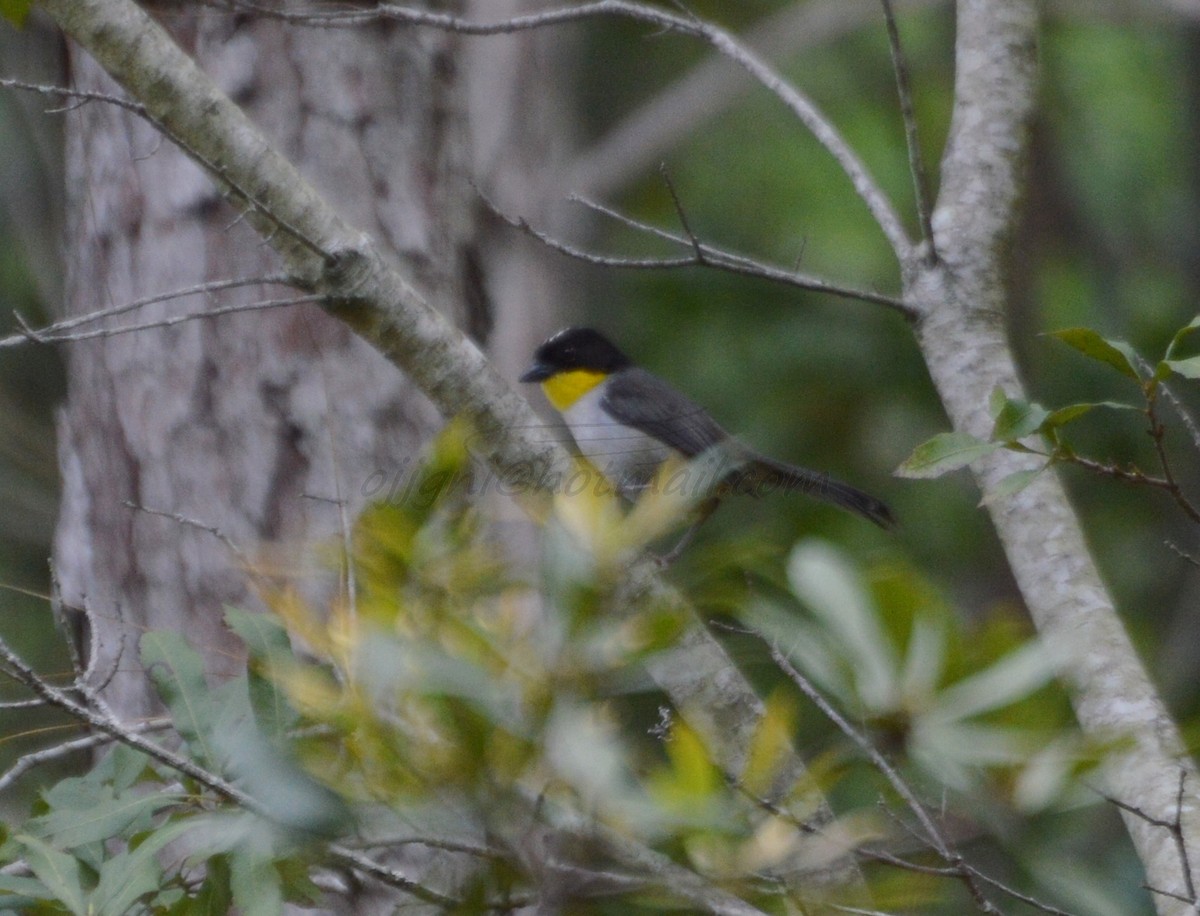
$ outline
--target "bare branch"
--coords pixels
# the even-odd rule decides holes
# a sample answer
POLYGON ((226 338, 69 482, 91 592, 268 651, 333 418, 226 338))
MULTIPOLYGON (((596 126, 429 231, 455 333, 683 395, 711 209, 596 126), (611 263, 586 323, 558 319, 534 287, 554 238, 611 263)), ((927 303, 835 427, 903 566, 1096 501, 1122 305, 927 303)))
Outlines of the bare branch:
MULTIPOLYGON (((563 169, 557 186, 602 198, 625 184, 629 177, 644 172, 701 125, 730 105, 754 83, 752 77, 721 55, 714 53, 642 104, 563 169)), ((738 39, 765 59, 775 60, 823 45, 872 21, 877 11, 876 0, 824 0, 824 2, 788 3, 779 12, 758 20, 738 39)), ((928 7, 945 0, 899 0, 904 8, 928 7)))
POLYGON ((241 0, 234 0, 229 8, 252 11, 265 16, 316 27, 357 27, 386 20, 474 36, 497 35, 578 22, 593 18, 614 16, 628 18, 668 31, 701 39, 749 73, 758 83, 777 97, 829 152, 841 168, 887 238, 898 259, 905 261, 913 245, 887 196, 857 154, 825 114, 813 102, 728 31, 691 15, 675 15, 656 7, 626 0, 602 0, 485 23, 453 15, 386 3, 368 10, 304 12, 274 10, 241 0))
POLYGON ((1200 568, 1200 559, 1193 555, 1185 551, 1170 539, 1164 541, 1164 545, 1178 556, 1193 566, 1200 568))
POLYGON ((959 853, 953 849, 914 792, 896 770, 864 733, 853 726, 791 662, 778 646, 753 630, 748 630, 766 645, 774 662, 791 682, 845 735, 853 742, 888 782, 920 824, 924 833, 924 839, 954 870, 957 876, 970 893, 980 911, 986 914, 1001 913, 982 891, 973 872, 967 865, 959 853))
POLYGON ((1171 405, 1187 430, 1192 441, 1193 447, 1200 452, 1200 426, 1192 414, 1175 394, 1171 387, 1161 382, 1158 387, 1171 405))
MULTIPOLYGON (((1 87, 64 97, 76 100, 78 104, 95 101, 114 105, 141 117, 221 181, 226 188, 252 208, 272 220, 277 228, 282 229, 313 252, 325 258, 330 256, 301 231, 281 218, 261 201, 238 185, 224 169, 206 157, 184 139, 151 114, 144 105, 110 94, 80 91, 60 86, 35 84, 13 79, 0 80, 1 87)), ((54 110, 59 113, 72 110, 78 105, 54 110)))
MULTIPOLYGON (((0 792, 4 791, 30 770, 45 763, 63 758, 82 751, 90 750, 119 740, 108 734, 94 734, 78 738, 26 754, 17 759, 11 767, 0 776, 0 792)), ((135 734, 164 730, 172 726, 168 719, 154 719, 127 726, 129 732, 135 734)))
POLYGON ((1200 902, 1197 897, 1183 823, 1183 814, 1185 793, 1188 771, 1181 767, 1179 773, 1178 787, 1173 815, 1170 819, 1155 817, 1136 805, 1132 805, 1105 793, 1098 792, 1105 800, 1124 811, 1152 826, 1168 830, 1175 845, 1181 868, 1185 889, 1184 895, 1145 885, 1146 889, 1154 893, 1164 895, 1194 905, 1200 902))
POLYGON ((704 253, 699 239, 693 231, 690 226, 685 209, 664 162, 660 167, 660 175, 671 197, 679 222, 692 249, 697 263, 704 263, 704 253))
POLYGON ((212 535, 236 557, 248 571, 253 568, 248 556, 237 543, 219 528, 179 513, 147 507, 129 500, 125 500, 121 503, 128 508, 148 514, 169 519, 184 525, 212 535))
POLYGON ((1145 413, 1149 424, 1149 430, 1168 491, 1181 510, 1194 522, 1200 523, 1200 511, 1188 499, 1175 478, 1170 461, 1165 449, 1165 427, 1157 415, 1157 400, 1158 386, 1144 386, 1146 401, 1145 413))
MULTIPOLYGON (((123 97, 101 93, 82 91, 62 86, 31 83, 16 79, 0 78, 0 87, 71 99, 81 103, 96 101, 116 106, 144 118, 148 115, 144 106, 123 97)), ((67 109, 52 109, 49 113, 60 113, 67 109)))
MULTIPOLYGON (((59 333, 52 330, 53 326, 45 329, 28 329, 24 335, 14 335, 0 341, 0 346, 8 346, 28 340, 41 344, 55 344, 105 338, 152 329, 167 328, 189 321, 209 319, 225 315, 266 310, 303 304, 321 304, 328 298, 320 293, 303 296, 264 300, 215 308, 204 311, 172 316, 158 320, 112 328, 104 328, 87 331, 59 333)), ((119 308, 127 310, 126 305, 119 308)))
POLYGON ((674 258, 638 258, 597 254, 577 247, 531 225, 526 219, 509 215, 490 201, 486 201, 494 214, 509 224, 556 251, 585 263, 612 268, 644 270, 667 270, 697 267, 713 269, 732 274, 770 281, 800 289, 882 305, 899 312, 908 320, 915 320, 916 312, 902 299, 873 291, 837 285, 814 276, 775 266, 701 242, 698 254, 689 238, 634 219, 598 203, 582 198, 572 198, 586 206, 635 229, 673 243, 693 248, 691 255, 674 258))
POLYGON ((928 177, 920 144, 918 128, 913 102, 908 62, 902 46, 893 6, 891 0, 881 0, 886 23, 903 124, 916 205, 924 248, 922 257, 927 267, 932 265, 937 257, 932 224, 932 198, 928 177))
POLYGON ((204 295, 236 288, 257 285, 294 285, 286 274, 261 276, 214 281, 150 296, 112 307, 61 320, 38 330, 0 338, 0 349, 25 342, 31 333, 40 335, 53 334, 70 330, 81 325, 123 314, 151 304, 198 295, 204 295))
POLYGON ((0 703, 0 710, 5 711, 38 708, 48 705, 44 699, 30 699, 4 702, 0 703))
MULTIPOLYGON (((143 729, 120 723, 110 712, 93 710, 69 697, 65 692, 48 684, 13 651, 4 640, 0 638, 0 658, 8 667, 4 674, 23 684, 47 702, 100 732, 110 740, 118 741, 145 754, 163 765, 192 779, 217 795, 266 820, 273 821, 270 812, 256 800, 220 776, 208 771, 190 759, 146 739, 140 733, 143 729)), ((326 848, 331 858, 427 902, 443 906, 457 907, 461 902, 420 885, 396 870, 385 866, 356 851, 332 844, 326 848)))

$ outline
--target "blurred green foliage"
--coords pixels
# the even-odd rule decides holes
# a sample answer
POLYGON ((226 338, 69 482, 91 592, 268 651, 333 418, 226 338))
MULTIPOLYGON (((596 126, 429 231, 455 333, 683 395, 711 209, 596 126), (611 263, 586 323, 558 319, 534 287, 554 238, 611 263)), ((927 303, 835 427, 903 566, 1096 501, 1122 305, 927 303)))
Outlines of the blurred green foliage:
MULTIPOLYGON (((216 901, 248 913, 279 913, 283 902, 315 899, 312 867, 336 861, 330 843, 367 851, 478 913, 550 891, 554 861, 574 864, 569 884, 554 891, 573 913, 654 912, 672 908, 671 895, 641 883, 592 898, 581 875, 622 869, 621 843, 650 848, 769 912, 796 912, 861 899, 861 888, 782 883, 771 876, 823 865, 859 847, 912 845, 907 812, 893 786, 777 672, 738 784, 732 782, 644 674, 641 664, 671 646, 685 624, 677 608, 627 604, 626 563, 645 542, 644 514, 685 522, 687 508, 651 491, 627 514, 611 495, 559 493, 547 518, 540 580, 512 580, 469 495, 470 466, 460 425, 451 424, 402 498, 370 508, 353 527, 353 580, 325 607, 310 606, 288 580, 252 572, 271 614, 227 611, 226 624, 246 643, 246 674, 214 687, 206 682, 201 654, 176 633, 146 632, 139 647, 185 757, 250 800, 232 803, 204 779, 172 769, 129 747, 116 747, 90 772, 44 788, 29 818, 11 824, 0 843, 0 861, 24 860, 28 873, 0 874, 0 910, 109 914, 210 912, 216 901), (775 787, 790 750, 800 740, 813 763, 809 776, 781 795, 775 787), (835 820, 813 830, 812 789, 834 800, 835 820), (547 837, 575 839, 543 859, 547 837), (661 711, 653 727, 638 726, 647 706, 661 711)), ((735 610, 739 627, 754 627, 873 740, 924 795, 940 800, 939 820, 999 869, 1021 872, 1037 861, 1007 836, 1010 823, 1054 816, 1093 800, 1082 782, 1103 755, 1074 732, 1065 698, 1051 681, 1051 659, 1006 619, 972 627, 915 569, 896 561, 863 574, 844 549, 810 538, 792 548, 781 580, 767 567, 741 569, 757 583, 735 610)), ((894 867, 865 861, 874 905, 925 913, 959 912, 966 899, 958 881, 894 876, 894 867)), ((1108 879, 1081 867, 1049 892, 1071 901, 1108 879)), ((922 865, 946 864, 919 842, 901 854, 922 865)))
MULTIPOLYGON (((1018 605, 1019 595, 967 474, 935 481, 889 481, 889 474, 920 444, 947 427, 909 329, 899 317, 872 306, 694 269, 660 274, 579 268, 588 300, 577 316, 609 331, 632 356, 697 398, 727 427, 770 455, 832 472, 888 499, 903 524, 894 542, 840 514, 801 499, 777 499, 717 514, 706 535, 727 544, 749 529, 771 543, 787 543, 803 532, 828 536, 868 559, 898 547, 922 569, 930 570, 970 615, 1018 605)), ((1022 222, 1013 249, 1011 335, 1036 400, 1048 404, 1117 400, 1129 393, 1113 375, 1092 367, 1044 335, 1064 327, 1087 326, 1147 353, 1161 353, 1175 332, 1194 316, 1200 296, 1200 72, 1200 30, 1181 21, 1106 20, 1100 13, 1049 17, 1040 46, 1044 77, 1022 222)), ((880 234, 829 158, 764 90, 749 89, 665 159, 692 226, 704 240, 855 285, 895 292, 900 287, 895 264, 880 234)), ((1069 470, 1064 474, 1106 575, 1144 654, 1165 660, 1159 680, 1184 718, 1200 713, 1200 658, 1173 648, 1196 636, 1191 567, 1162 545, 1167 537, 1184 547, 1197 541, 1188 523, 1163 497, 1069 470)), ((876 23, 783 64, 783 70, 831 116, 915 226, 900 120, 882 25, 876 23)), ((946 4, 901 16, 932 180, 953 107, 953 13, 946 4)), ((604 135, 638 93, 652 61, 663 60, 673 76, 692 59, 683 40, 663 35, 639 44, 644 53, 633 73, 610 65, 627 32, 610 25, 590 47, 597 66, 581 76, 595 135, 604 135)), ((1153 446, 1136 416, 1082 420, 1074 432, 1077 449, 1100 460, 1153 466, 1153 446)), ((675 208, 657 173, 632 185, 618 203, 634 215, 676 229, 675 208)), ((606 222, 595 244, 604 251, 663 253, 662 242, 606 222)), ((1179 458, 1183 485, 1200 488, 1195 461, 1179 458)), ((1187 444, 1177 427, 1167 433, 1170 447, 1187 444)), ((762 15, 784 4, 751 4, 762 15)))
MULTIPOLYGON (((1111 808, 1075 805, 1074 779, 1098 751, 1066 731, 1063 697, 1042 682, 1014 584, 967 475, 912 481, 888 478, 908 454, 947 426, 906 325, 880 308, 700 271, 646 275, 581 268, 579 314, 609 331, 633 356, 698 398, 728 427, 770 455, 832 472, 888 499, 903 522, 894 538, 798 497, 723 507, 673 573, 700 607, 714 614, 770 613, 823 648, 797 647, 795 659, 894 753, 914 752, 913 778, 929 798, 946 786, 951 806, 971 809, 970 855, 1002 877, 1095 915, 1149 913, 1138 865, 1111 808), (992 755, 979 761, 921 752, 923 742, 967 721, 992 755), (991 707, 953 692, 995 669, 1004 675, 991 707), (816 555, 821 579, 851 601, 825 603, 810 582, 816 555), (849 608, 860 630, 846 633, 838 611, 849 608)), ((588 550, 549 558, 537 591, 562 613, 544 633, 522 631, 524 583, 511 583, 480 540, 470 506, 380 506, 358 524, 355 549, 362 582, 356 610, 303 608, 289 592, 272 597, 282 625, 229 616, 255 663, 228 693, 228 714, 256 724, 248 759, 281 774, 320 830, 337 831, 344 808, 372 810, 445 829, 446 810, 413 809, 432 772, 466 796, 493 770, 513 784, 530 768, 559 766, 567 802, 611 792, 609 816, 625 824, 630 796, 673 838, 658 841, 682 861, 751 861, 744 820, 724 834, 704 822, 728 795, 686 729, 673 722, 670 742, 646 739, 660 702, 626 666, 672 637, 680 623, 666 615, 633 622, 607 616, 610 591, 588 550), (579 741, 593 753, 599 773, 547 750, 579 741), (293 639, 312 647, 316 661, 292 663, 293 639), (320 731, 280 744, 306 722, 320 731), (381 714, 401 700, 402 720, 381 714), (395 747, 432 755, 408 761, 395 747)), ((1023 222, 1014 246, 1010 329, 1036 402, 1053 406, 1129 400, 1130 381, 1045 335, 1077 326, 1160 355, 1200 302, 1200 29, 1180 21, 1107 20, 1083 14, 1048 18, 1040 48, 1044 77, 1023 222)), ((9 835, 4 848, 38 863, 36 878, 5 877, 4 891, 99 901, 120 880, 156 880, 160 902, 181 912, 213 912, 307 894, 293 832, 264 831, 234 816, 207 825, 191 799, 141 788, 156 771, 133 752, 119 751, 86 777, 43 791, 22 840, 9 835), (163 881, 147 841, 179 826, 209 858, 203 879, 163 881), (132 842, 126 853, 60 832, 53 814, 94 808, 107 818, 129 794, 129 820, 104 820, 105 829, 132 842)), ((704 239, 851 284, 896 291, 897 271, 883 240, 827 156, 763 90, 749 90, 666 158, 692 226, 704 239)), ((1162 541, 1196 552, 1194 527, 1163 496, 1063 469, 1129 628, 1190 735, 1200 737, 1195 571, 1162 541)), ((61 395, 60 370, 53 353, 9 349, 0 363, 1 582, 43 592, 54 507, 52 405, 61 395)), ((883 30, 875 23, 782 65, 848 136, 910 221, 912 197, 883 30)), ((628 110, 703 57, 695 43, 608 20, 587 28, 573 78, 587 140, 602 137, 628 110)), ((935 167, 951 118, 953 14, 945 3, 901 18, 928 162, 935 167)), ((54 310, 36 278, 61 272, 30 240, 54 224, 56 208, 18 209, 10 180, 0 201, 0 310, 38 320, 54 310)), ((772 700, 840 811, 870 806, 881 790, 817 713, 796 700, 772 700)), ((1072 418, 1071 448, 1102 461, 1153 467, 1153 447, 1136 412, 1098 410, 1072 418)), ((2 635, 42 672, 68 669, 40 599, 2 591, 2 635)), ((941 882, 883 869, 871 881, 897 907, 962 912, 941 882)), ((0 108, 0 159, 42 168, 30 122, 8 97, 0 108)), ((634 176, 618 202, 628 213, 671 227, 677 215, 660 178, 634 176)), ((62 723, 4 712, 0 763, 61 734, 62 723)), ((688 8, 740 28, 781 7, 782 2, 701 0, 688 8)), ((754 640, 727 634, 727 644, 769 697, 788 695, 754 640)), ((606 226, 596 245, 625 252, 663 249, 627 228, 606 226)), ((620 522, 576 505, 553 524, 619 534, 620 522)), ((1185 488, 1200 487, 1187 439, 1174 427, 1166 435, 1185 488)), ((189 750, 219 724, 211 704, 191 727, 189 750)), ((162 643, 159 664, 187 667, 188 647, 162 643)), ((205 760, 239 774, 236 754, 216 747, 205 760)), ((497 866, 489 893, 516 879, 497 866)))

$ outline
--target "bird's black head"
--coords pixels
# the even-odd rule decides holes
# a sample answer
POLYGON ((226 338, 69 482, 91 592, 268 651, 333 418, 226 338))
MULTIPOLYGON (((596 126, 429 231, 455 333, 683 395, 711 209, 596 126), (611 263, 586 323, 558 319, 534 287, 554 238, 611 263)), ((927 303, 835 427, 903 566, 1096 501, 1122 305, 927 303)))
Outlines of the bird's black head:
POLYGON ((611 373, 630 365, 631 361, 620 350, 598 331, 583 327, 571 327, 559 332, 547 340, 536 349, 531 364, 520 378, 520 382, 531 382, 542 381, 559 373, 577 370, 611 373))

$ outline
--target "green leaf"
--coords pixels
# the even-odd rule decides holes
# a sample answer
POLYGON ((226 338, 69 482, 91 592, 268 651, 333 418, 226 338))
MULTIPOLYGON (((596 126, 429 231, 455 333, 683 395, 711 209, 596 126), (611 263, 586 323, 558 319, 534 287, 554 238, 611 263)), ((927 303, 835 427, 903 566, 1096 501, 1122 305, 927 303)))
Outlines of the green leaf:
POLYGON ((980 502, 981 506, 988 505, 996 501, 1019 492, 1025 488, 1040 474, 1049 466, 1048 462, 1038 467, 1015 472, 1002 479, 997 486, 988 492, 980 502))
POLYGON ((308 774, 298 763, 287 745, 273 742, 264 737, 251 720, 244 718, 238 726, 220 730, 214 739, 227 762, 229 772, 242 788, 266 809, 273 823, 312 835, 333 836, 345 831, 351 823, 351 816, 346 805, 338 795, 308 774))
POLYGON ((1049 414, 1047 410, 1035 403, 1011 399, 1007 399, 996 416, 991 438, 994 441, 1008 441, 1021 439, 1040 429, 1049 414))
POLYGON ((281 738, 299 722, 299 716, 271 674, 276 662, 290 662, 293 658, 291 643, 286 629, 278 619, 268 614, 248 612, 228 607, 225 614, 227 624, 246 645, 255 664, 251 665, 248 677, 249 700, 255 719, 263 733, 273 738, 281 738))
POLYGON ((279 874, 271 861, 244 852, 231 858, 231 876, 230 883, 233 901, 244 916, 279 916, 283 911, 283 898, 279 874))
POLYGON ((1012 704, 1041 688, 1054 676, 1053 656, 1042 643, 1030 642, 1014 650, 987 668, 956 683, 941 692, 935 710, 930 713, 931 718, 941 722, 965 719, 1012 704))
POLYGON ((1163 361, 1167 362, 1171 361, 1180 345, 1188 335, 1200 326, 1200 315, 1197 315, 1193 320, 1176 332, 1166 350, 1163 361))
POLYGON ((992 390, 989 396, 989 402, 988 407, 990 416, 995 420, 1008 402, 1008 397, 1003 388, 997 385, 992 390))
POLYGON ((1194 356, 1176 360, 1165 360, 1159 365, 1168 367, 1171 371, 1188 379, 1195 379, 1200 378, 1200 356, 1194 356))
POLYGON ((935 478, 965 466, 1000 447, 998 443, 985 442, 965 432, 948 432, 939 434, 917 446, 909 457, 895 471, 899 476, 914 479, 935 478))
POLYGON ((1092 359, 1107 364, 1133 380, 1139 380, 1138 358, 1134 350, 1124 341, 1105 339, 1092 329, 1079 327, 1052 332, 1052 335, 1092 359))
POLYGON ((246 645, 252 655, 256 658, 269 661, 278 658, 291 658, 293 653, 291 643, 286 628, 280 620, 273 615, 259 612, 250 612, 228 606, 225 611, 225 620, 227 625, 246 645))
POLYGON ((941 622, 925 616, 918 616, 913 621, 900 676, 901 692, 909 705, 923 705, 929 696, 933 694, 944 671, 946 654, 948 648, 946 628, 941 622))
POLYGON ((19 907, 23 909, 34 901, 50 900, 55 899, 49 889, 37 878, 13 875, 0 874, 0 909, 13 910, 19 907), (24 897, 26 901, 15 901, 7 898, 13 896, 24 897))
POLYGON ((0 16, 19 27, 23 27, 32 7, 32 0, 0 0, 0 16))
POLYGON ((1045 419, 1041 426, 1042 430, 1048 430, 1066 425, 1084 416, 1093 410, 1099 408, 1117 410, 1124 410, 1139 411, 1143 409, 1135 405, 1119 402, 1103 401, 1101 402, 1093 402, 1079 403, 1062 407, 1050 412, 1045 419))
POLYGON ((793 592, 820 620, 825 630, 833 636, 850 664, 861 701, 871 709, 887 708, 898 691, 899 667, 892 644, 880 623, 878 614, 859 572, 844 554, 829 544, 815 540, 805 540, 795 547, 788 560, 787 575, 793 592))
POLYGON ((205 880, 198 892, 181 903, 177 909, 178 916, 226 916, 232 905, 232 897, 230 889, 230 874, 229 857, 225 855, 216 855, 208 858, 205 862, 205 880))
POLYGON ((150 795, 114 798, 83 808, 56 808, 47 814, 29 821, 25 825, 26 832, 49 842, 62 849, 73 849, 87 844, 123 836, 137 831, 132 829, 136 823, 139 830, 150 827, 149 818, 160 809, 176 804, 185 797, 180 793, 155 793, 150 795))
POLYGON ((61 903, 77 916, 83 916, 87 911, 79 861, 74 857, 56 849, 33 836, 22 834, 14 837, 24 848, 24 859, 37 878, 44 884, 57 901, 61 903))
POLYGON ((162 631, 149 631, 140 640, 141 659, 171 713, 176 728, 188 743, 193 754, 205 765, 213 765, 217 762, 208 739, 214 724, 214 709, 204 671, 202 657, 177 633, 162 631))
POLYGON ((153 892, 161 886, 162 871, 157 856, 166 846, 180 838, 194 826, 191 820, 180 820, 160 826, 135 848, 112 857, 102 865, 99 881, 92 896, 91 911, 99 916, 125 916, 140 898, 153 892))

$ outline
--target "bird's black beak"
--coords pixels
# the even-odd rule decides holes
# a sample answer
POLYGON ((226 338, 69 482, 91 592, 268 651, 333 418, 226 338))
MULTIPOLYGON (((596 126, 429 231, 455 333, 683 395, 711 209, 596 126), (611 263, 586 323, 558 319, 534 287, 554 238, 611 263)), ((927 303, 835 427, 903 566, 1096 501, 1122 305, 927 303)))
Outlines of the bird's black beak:
POLYGON ((520 377, 519 381, 523 383, 539 382, 548 378, 554 374, 554 368, 547 364, 542 362, 534 361, 520 377))

